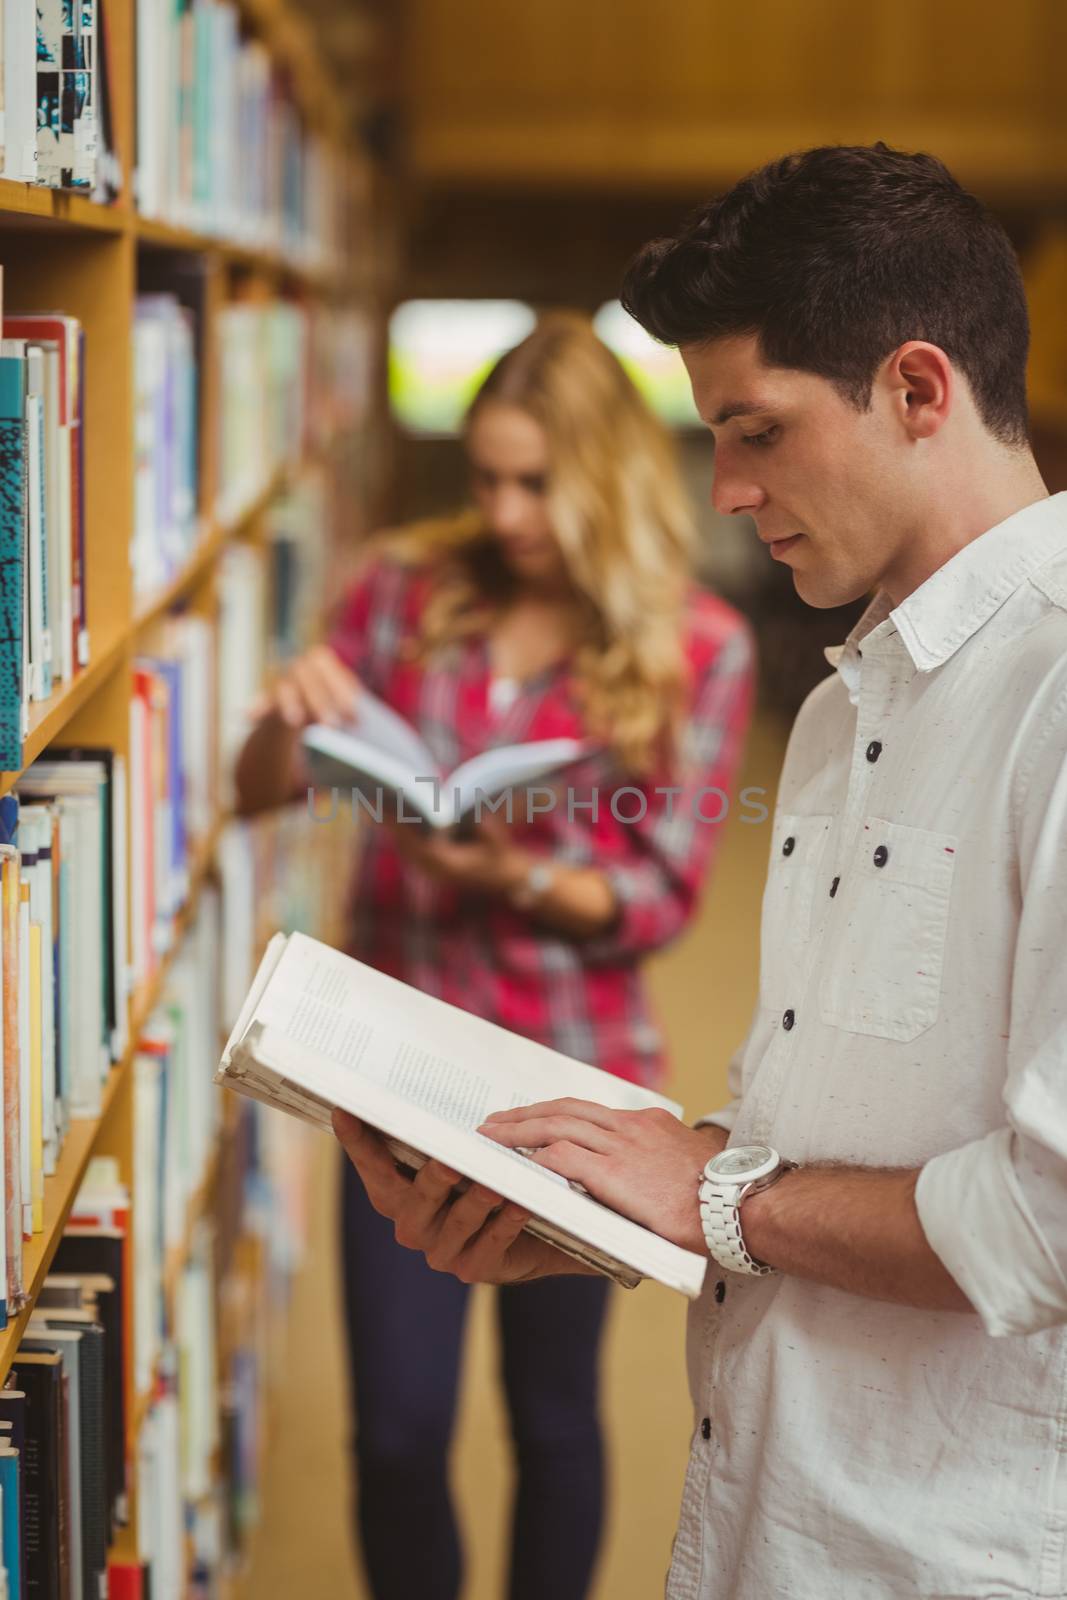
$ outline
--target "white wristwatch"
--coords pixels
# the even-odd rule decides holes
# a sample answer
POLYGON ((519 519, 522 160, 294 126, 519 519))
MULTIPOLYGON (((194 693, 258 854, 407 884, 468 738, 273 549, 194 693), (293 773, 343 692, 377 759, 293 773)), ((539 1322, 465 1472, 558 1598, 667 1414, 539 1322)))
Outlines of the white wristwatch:
POLYGON ((699 1201, 703 1233, 709 1253, 724 1268, 742 1274, 763 1276, 777 1270, 755 1260, 745 1247, 740 1220, 740 1203, 750 1193, 767 1188, 798 1164, 783 1159, 773 1148, 765 1145, 730 1146, 707 1162, 699 1186, 699 1201))

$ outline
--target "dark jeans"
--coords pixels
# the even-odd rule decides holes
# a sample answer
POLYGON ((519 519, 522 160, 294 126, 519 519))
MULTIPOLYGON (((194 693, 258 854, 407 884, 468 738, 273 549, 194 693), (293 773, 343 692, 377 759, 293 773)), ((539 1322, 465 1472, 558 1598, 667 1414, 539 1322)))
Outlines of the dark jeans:
MULTIPOLYGON (((392 1224, 375 1213, 350 1162, 343 1162, 344 1283, 350 1369, 355 1407, 358 1528, 374 1600, 457 1600, 463 1560, 447 1479, 447 1459, 454 1418, 462 1335, 469 1290, 456 1279, 429 1269, 421 1255, 396 1245, 392 1224)), ((603 1447, 597 1412, 598 1350, 610 1284, 599 1277, 561 1277, 497 1290, 505 1388, 518 1469, 508 1600, 581 1600, 587 1594, 600 1536, 604 1487, 603 1447)))

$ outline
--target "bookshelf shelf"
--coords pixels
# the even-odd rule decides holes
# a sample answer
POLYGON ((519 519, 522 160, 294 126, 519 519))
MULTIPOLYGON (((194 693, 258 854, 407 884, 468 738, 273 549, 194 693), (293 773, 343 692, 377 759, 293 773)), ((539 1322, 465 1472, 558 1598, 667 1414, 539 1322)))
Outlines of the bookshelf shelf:
POLYGON ((129 1078, 137 1039, 164 989, 171 960, 195 910, 200 889, 210 872, 223 822, 220 818, 196 853, 190 875, 190 892, 175 921, 172 946, 143 992, 130 1007, 130 1045, 121 1060, 114 1065, 102 1090, 100 1116, 73 1120, 62 1147, 55 1174, 45 1180, 43 1230, 24 1242, 24 1273, 28 1299, 22 1310, 0 1334, 0 1383, 8 1371, 57 1248, 89 1160, 119 1096, 129 1078))
POLYGON ((30 223, 56 224, 64 228, 90 229, 112 233, 122 233, 128 225, 128 214, 122 206, 97 204, 82 196, 0 178, 0 218, 25 219, 30 223))
MULTIPOLYGON (((10 1274, 10 1323, 0 1331, 0 1384, 9 1372, 87 1176, 121 1201, 141 1265, 157 1247, 156 1231, 138 1231, 138 1196, 182 1236, 159 1265, 167 1383, 132 1392, 148 1375, 130 1305, 123 1308, 130 1344, 114 1359, 125 1393, 130 1520, 108 1552, 108 1580, 124 1598, 187 1587, 142 1555, 138 1473, 182 1474, 168 1419, 235 1418, 231 1368, 260 1347, 262 1326, 242 1319, 246 1305, 277 1315, 282 1272, 259 1236, 269 1207, 295 1204, 293 1153, 254 1138, 247 1107, 213 1106, 219 1013, 233 1008, 250 950, 280 923, 317 911, 317 866, 301 873, 304 845, 283 816, 258 823, 268 838, 237 830, 221 850, 227 770, 245 726, 240 716, 279 646, 297 649, 324 600, 326 560, 362 478, 362 451, 341 449, 365 426, 358 398, 362 371, 377 372, 367 340, 380 286, 369 210, 380 192, 344 122, 351 107, 300 0, 239 0, 176 12, 151 0, 108 0, 101 51, 110 111, 104 178, 123 185, 116 202, 0 179, 0 292, 7 325, 8 456, 22 471, 8 538, 22 591, 9 584, 8 644, 18 696, 50 643, 53 667, 71 672, 69 640, 89 630, 89 662, 22 714, 9 702, 4 758, 21 766, 1 773, 5 856, 5 987, 19 998, 0 1063, 20 1153, 39 1182, 46 1109, 96 1079, 95 1038, 115 1023, 115 972, 139 974, 117 990, 130 1041, 102 1084, 99 1116, 67 1120, 54 1174, 44 1180, 43 1228, 21 1244, 22 1279, 10 1274), (63 748, 72 769, 44 797, 28 769, 63 748), (195 1161, 205 1172, 182 1217, 162 1210, 185 1188, 174 1164, 195 1161), (196 517, 193 548, 167 538, 176 520, 196 517), (162 908, 171 906, 184 883, 184 902, 158 938, 162 908), (138 213, 133 174, 144 210, 193 221, 184 227, 138 213), (136 1065, 138 1048, 152 1050, 159 1074, 136 1065), (190 1349, 215 1351, 211 1366, 186 1359, 190 1349), (32 325, 46 310, 69 321, 32 325), (154 593, 145 583, 179 567, 154 593)), ((185 1561, 229 1492, 247 1494, 237 1463, 204 1450, 197 1495, 185 1497, 185 1561)), ((276 1377, 265 1358, 238 1398, 255 1425, 276 1377)), ((235 1521, 216 1560, 226 1569, 249 1538, 235 1521)), ((15 1223, 22 1168, 8 1195, 15 1223)), ((183 1506, 179 1480, 162 1514, 183 1506)))
MULTIPOLYGON (((94 648, 90 664, 61 686, 48 700, 32 703, 30 709, 29 730, 23 744, 24 768, 32 764, 63 731, 66 725, 88 701, 124 658, 127 647, 127 639, 124 631, 112 638, 101 648, 94 648)), ((0 795, 9 792, 20 775, 19 771, 0 773, 0 795)))
POLYGON ((24 1276, 28 1297, 26 1305, 0 1334, 0 1383, 6 1375, 33 1311, 34 1305, 50 1266, 97 1138, 107 1123, 128 1067, 125 1061, 114 1066, 103 1088, 100 1114, 97 1118, 73 1120, 66 1136, 54 1175, 44 1181, 44 1229, 24 1242, 24 1276))
POLYGON ((280 471, 265 491, 238 516, 225 522, 210 521, 186 567, 154 598, 142 602, 133 619, 131 632, 134 637, 153 624, 196 586, 211 569, 222 551, 235 540, 241 538, 248 528, 257 520, 284 488, 288 478, 288 472, 280 471))

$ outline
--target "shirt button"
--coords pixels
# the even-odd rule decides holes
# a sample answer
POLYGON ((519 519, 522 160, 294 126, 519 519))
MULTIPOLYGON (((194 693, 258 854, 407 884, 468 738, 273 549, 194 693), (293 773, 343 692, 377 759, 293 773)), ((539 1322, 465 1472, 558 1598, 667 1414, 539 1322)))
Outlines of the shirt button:
POLYGON ((829 893, 831 898, 835 897, 839 886, 840 880, 840 876, 835 876, 832 882, 829 893))
POLYGON ((882 752, 883 747, 880 741, 875 740, 870 743, 866 750, 866 759, 871 763, 877 762, 882 752))
POLYGON ((719 1305, 724 1302, 726 1295, 726 1287, 725 1282, 720 1280, 715 1284, 714 1295, 715 1300, 719 1305))
POLYGON ((787 857, 793 853, 796 841, 794 836, 789 836, 784 841, 782 849, 782 854, 787 857))
POLYGON ((883 844, 877 847, 874 853, 873 858, 874 865, 879 868, 884 867, 889 858, 889 851, 887 846, 883 844))
POLYGON ((711 1421, 709 1417, 704 1417, 701 1423, 701 1432, 702 1438, 706 1441, 710 1439, 711 1435, 711 1421))
POLYGON ((785 1030, 789 1031, 793 1028, 795 1021, 795 1013, 793 1009, 787 1009, 784 1014, 782 1020, 782 1025, 785 1030))

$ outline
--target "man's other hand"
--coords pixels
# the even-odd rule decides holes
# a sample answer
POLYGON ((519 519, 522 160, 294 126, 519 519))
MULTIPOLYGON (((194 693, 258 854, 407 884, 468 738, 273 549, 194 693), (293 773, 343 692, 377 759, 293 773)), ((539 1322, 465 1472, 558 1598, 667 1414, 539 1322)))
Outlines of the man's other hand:
POLYGON ((530 1214, 478 1184, 467 1185, 460 1175, 438 1162, 429 1160, 411 1180, 401 1174, 381 1137, 349 1114, 334 1110, 333 1130, 360 1175, 374 1209, 393 1220, 398 1244, 422 1252, 432 1269, 449 1272, 465 1283, 515 1284, 544 1276, 592 1271, 553 1247, 522 1232, 530 1214))

